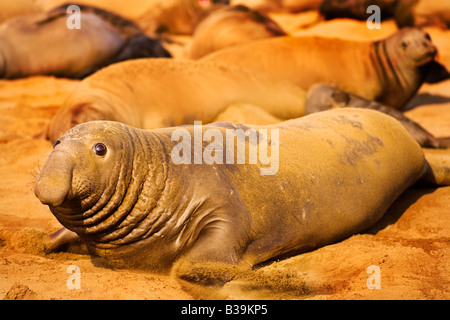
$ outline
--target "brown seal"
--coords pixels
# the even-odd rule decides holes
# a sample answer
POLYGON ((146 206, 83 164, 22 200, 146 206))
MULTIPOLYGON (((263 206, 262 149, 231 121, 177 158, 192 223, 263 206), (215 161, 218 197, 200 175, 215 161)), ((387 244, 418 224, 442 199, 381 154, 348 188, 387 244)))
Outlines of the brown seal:
POLYGON ((104 10, 87 6, 79 6, 80 29, 72 29, 68 27, 68 21, 72 13, 67 12, 68 4, 47 12, 21 16, 9 20, 0 27, 0 77, 9 79, 25 77, 32 75, 52 75, 71 78, 82 78, 109 64, 125 60, 147 57, 170 57, 170 53, 162 46, 159 40, 147 37, 141 31, 134 23, 104 10))
POLYGON ((201 59, 205 61, 218 61, 232 65, 236 65, 272 74, 280 79, 289 80, 306 90, 315 83, 325 83, 337 86, 341 90, 356 94, 367 99, 376 101, 395 108, 402 108, 415 94, 437 63, 433 60, 437 52, 436 48, 432 43, 429 35, 420 29, 412 28, 405 28, 383 40, 369 42, 320 37, 280 37, 260 40, 250 43, 224 49, 210 54, 201 59))
POLYGON ((243 43, 265 38, 287 35, 276 22, 266 15, 257 11, 251 10, 244 6, 225 7, 214 11, 198 24, 194 32, 191 44, 189 50, 189 58, 197 59, 207 54, 223 48, 243 43))
POLYGON ((327 111, 269 126, 252 127, 230 123, 216 123, 202 127, 188 126, 147 130, 137 129, 117 122, 95 121, 76 126, 55 143, 55 147, 37 177, 35 192, 40 201, 47 205, 62 225, 76 233, 87 245, 93 254, 100 256, 110 265, 173 272, 182 279, 202 284, 221 284, 233 278, 238 272, 272 259, 299 253, 335 242, 366 229, 378 221, 397 197, 422 177, 448 185, 450 181, 449 169, 431 171, 422 150, 398 121, 380 112, 364 109, 345 108, 327 111), (250 154, 256 155, 253 163, 250 154))
MULTIPOLYGON (((132 21, 138 25, 145 33, 152 35, 161 32, 168 32, 174 34, 192 34, 193 31, 201 16, 223 4, 228 4, 228 0, 130 0, 126 1, 120 0, 77 0, 74 4, 80 4, 90 6, 94 6, 114 13, 132 21)), ((61 5, 67 3, 67 0, 39 0, 41 7, 45 10, 49 10, 61 5)))
POLYGON ((230 105, 237 103, 246 103, 258 106, 274 116, 284 120, 298 117, 304 115, 304 104, 305 92, 292 84, 274 79, 270 76, 253 71, 231 66, 189 60, 161 59, 143 59, 127 61, 112 65, 99 71, 82 81, 78 87, 70 94, 50 123, 48 129, 47 136, 54 142, 73 126, 85 122, 95 120, 112 120, 122 122, 135 127, 147 129, 187 124, 191 124, 195 120, 200 120, 205 123, 210 122, 230 105))

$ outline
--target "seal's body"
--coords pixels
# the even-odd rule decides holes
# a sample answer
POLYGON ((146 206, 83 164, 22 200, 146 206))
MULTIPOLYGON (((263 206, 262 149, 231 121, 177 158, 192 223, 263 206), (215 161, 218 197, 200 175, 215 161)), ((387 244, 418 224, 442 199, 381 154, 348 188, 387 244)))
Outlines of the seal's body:
POLYGON ((404 115, 402 111, 397 110, 390 107, 358 96, 341 90, 332 86, 325 84, 315 84, 308 89, 305 105, 305 113, 308 114, 319 112, 335 108, 351 107, 354 108, 366 108, 376 110, 387 114, 398 120, 408 131, 411 135, 422 147, 429 148, 450 148, 450 138, 437 138, 421 126, 404 115))
POLYGON ((375 4, 380 12, 380 19, 383 20, 394 18, 399 27, 411 26, 415 25, 414 17, 412 11, 418 0, 379 0, 375 1, 367 0, 323 0, 319 8, 319 12, 323 15, 325 19, 346 18, 356 19, 366 21, 375 11, 370 6, 375 4))
POLYGON ((202 60, 209 61, 218 61, 266 72, 274 75, 281 79, 290 80, 306 90, 315 83, 326 83, 368 99, 376 101, 398 109, 404 106, 413 96, 425 80, 432 62, 437 50, 431 42, 429 35, 419 29, 405 28, 383 40, 372 42, 354 41, 335 38, 313 37, 279 37, 260 40, 250 43, 223 49, 205 56, 202 60))
POLYGON ((249 103, 260 107, 271 114, 284 120, 304 116, 304 102, 305 92, 293 84, 281 81, 277 81, 270 76, 253 71, 231 66, 187 60, 161 59, 142 59, 127 61, 112 65, 83 80, 80 84, 67 98, 58 112, 51 121, 48 128, 47 136, 54 142, 73 126, 92 120, 109 120, 118 121, 138 128, 149 129, 189 124, 196 120, 210 122, 229 105, 235 103, 249 103))
POLYGON ((82 78, 109 64, 125 60, 146 57, 170 57, 170 53, 162 47, 159 41, 145 36, 136 25, 129 21, 106 11, 94 7, 80 6, 79 21, 79 27, 73 20, 66 4, 47 13, 38 13, 16 17, 4 23, 0 28, 0 78, 12 79, 34 75, 52 75, 71 78, 82 78))
POLYGON ((198 24, 194 32, 189 51, 189 58, 196 59, 223 48, 260 39, 279 36, 286 35, 279 25, 269 17, 256 11, 251 10, 244 6, 235 6, 233 7, 225 7, 213 12, 198 24))
MULTIPOLYGON (((198 157, 198 150, 189 156, 187 162, 174 163, 172 154, 181 141, 175 132, 188 132, 194 139, 199 134, 193 126, 159 129, 144 131, 114 122, 98 121, 82 124, 72 129, 59 140, 37 178, 35 193, 65 227, 77 233, 95 253, 113 265, 168 270, 175 264, 175 273, 184 280, 207 283, 228 281, 234 272, 271 259, 305 251, 343 239, 373 225, 402 192, 417 181, 429 168, 420 147, 396 120, 377 111, 349 108, 332 110, 270 126, 253 127, 259 138, 255 141, 241 140, 248 152, 251 148, 268 149, 280 157, 272 160, 278 167, 270 174, 261 175, 262 170, 267 163, 260 159, 257 163, 232 164, 227 155, 231 147, 216 144, 229 138, 227 130, 241 129, 247 133, 249 126, 229 123, 215 123, 201 128, 203 153, 208 150, 224 161, 194 163, 189 160, 198 157), (206 133, 211 129, 215 131, 213 153, 206 133)), ((236 156, 238 147, 230 151, 236 156)), ((197 149, 192 140, 192 151, 197 149)))

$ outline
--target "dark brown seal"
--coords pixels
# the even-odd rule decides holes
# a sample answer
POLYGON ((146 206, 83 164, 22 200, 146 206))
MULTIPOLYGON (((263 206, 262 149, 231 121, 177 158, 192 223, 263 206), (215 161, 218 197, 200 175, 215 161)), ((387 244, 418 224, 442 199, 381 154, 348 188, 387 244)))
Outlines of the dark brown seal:
POLYGON ((353 94, 345 92, 327 84, 317 84, 308 89, 305 105, 305 113, 308 114, 319 112, 335 108, 351 107, 356 108, 366 108, 376 110, 387 114, 398 120, 418 143, 423 147, 428 148, 450 148, 450 138, 437 138, 417 123, 408 118, 400 111, 374 101, 368 100, 353 94))
POLYGON ((319 8, 319 12, 327 19, 342 18, 349 18, 361 20, 366 20, 374 13, 370 11, 367 12, 369 6, 374 5, 378 6, 380 14, 380 19, 383 20, 394 18, 399 27, 414 26, 414 18, 412 10, 419 0, 323 0, 319 8))

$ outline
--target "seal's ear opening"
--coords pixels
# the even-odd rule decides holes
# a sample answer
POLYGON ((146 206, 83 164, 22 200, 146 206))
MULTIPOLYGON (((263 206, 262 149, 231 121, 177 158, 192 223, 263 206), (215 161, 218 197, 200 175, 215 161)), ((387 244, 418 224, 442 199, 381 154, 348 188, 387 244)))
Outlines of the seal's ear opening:
POLYGON ((450 79, 450 74, 448 70, 442 65, 434 60, 432 60, 424 67, 428 68, 428 72, 427 73, 424 81, 427 83, 432 84, 436 83, 450 79))

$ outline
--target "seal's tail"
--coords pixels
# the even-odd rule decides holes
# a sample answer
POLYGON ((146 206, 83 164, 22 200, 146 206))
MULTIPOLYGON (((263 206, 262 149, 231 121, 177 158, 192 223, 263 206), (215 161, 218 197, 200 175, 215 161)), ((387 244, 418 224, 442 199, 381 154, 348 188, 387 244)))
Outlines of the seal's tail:
POLYGON ((423 178, 424 181, 431 184, 439 186, 450 186, 450 153, 448 150, 436 149, 423 149, 428 165, 427 170, 423 178))
POLYGON ((437 147, 440 148, 447 149, 445 148, 450 148, 450 137, 445 137, 447 138, 436 138, 436 141, 438 145, 437 147))

